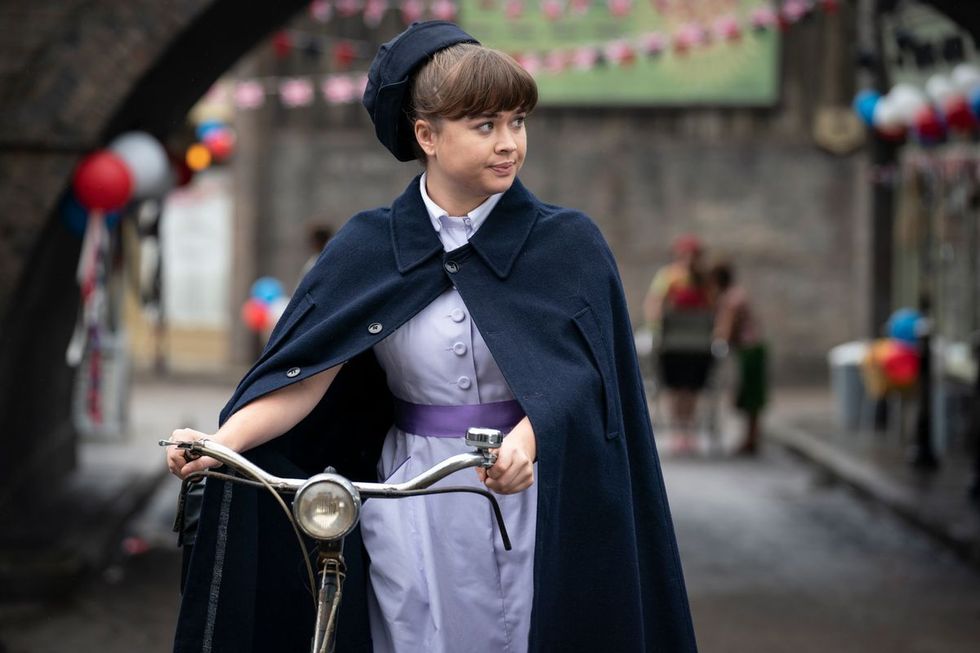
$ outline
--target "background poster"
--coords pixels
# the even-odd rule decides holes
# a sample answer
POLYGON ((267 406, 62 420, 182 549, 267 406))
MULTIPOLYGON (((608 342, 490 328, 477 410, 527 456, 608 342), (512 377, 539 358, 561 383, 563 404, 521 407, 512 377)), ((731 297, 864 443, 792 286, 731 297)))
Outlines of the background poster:
POLYGON ((460 25, 486 45, 508 52, 532 72, 538 82, 542 105, 772 105, 778 100, 778 73, 779 31, 769 2, 737 0, 460 0, 460 25))

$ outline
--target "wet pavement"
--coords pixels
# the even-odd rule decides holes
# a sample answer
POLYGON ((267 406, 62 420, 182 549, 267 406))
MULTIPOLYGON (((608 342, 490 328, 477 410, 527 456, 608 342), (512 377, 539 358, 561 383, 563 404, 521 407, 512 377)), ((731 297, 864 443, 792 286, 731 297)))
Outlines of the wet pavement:
MULTIPOLYGON (((757 459, 735 459, 720 453, 664 457, 664 470, 701 650, 705 652, 760 653, 807 652, 972 653, 980 640, 980 575, 951 552, 880 505, 870 502, 817 468, 785 453, 781 447, 768 446, 757 459)), ((179 558, 170 529, 177 483, 169 477, 137 516, 127 523, 104 568, 55 602, 21 602, 0 605, 0 651, 7 653, 53 653, 67 650, 152 653, 169 651, 178 601, 179 558)), ((163 424, 208 427, 229 388, 181 383, 138 387, 132 413, 141 437, 158 437, 163 424)), ((721 443, 728 448, 732 438, 727 434, 721 443)))
POLYGON ((669 460, 663 464, 701 650, 709 652, 825 652, 955 653, 976 651, 980 636, 980 575, 945 548, 884 509, 861 498, 845 486, 830 483, 823 473, 773 448, 757 460, 699 459, 669 460))

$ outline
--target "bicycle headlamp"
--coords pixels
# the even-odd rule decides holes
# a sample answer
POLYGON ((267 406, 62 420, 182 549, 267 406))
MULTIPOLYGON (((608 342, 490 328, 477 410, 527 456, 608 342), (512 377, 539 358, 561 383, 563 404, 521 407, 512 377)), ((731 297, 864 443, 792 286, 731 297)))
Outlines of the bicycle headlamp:
POLYGON ((293 512, 300 529, 312 538, 324 540, 333 540, 341 538, 350 532, 357 522, 361 503, 358 491, 348 480, 335 474, 324 473, 311 477, 296 493, 293 504, 293 512))

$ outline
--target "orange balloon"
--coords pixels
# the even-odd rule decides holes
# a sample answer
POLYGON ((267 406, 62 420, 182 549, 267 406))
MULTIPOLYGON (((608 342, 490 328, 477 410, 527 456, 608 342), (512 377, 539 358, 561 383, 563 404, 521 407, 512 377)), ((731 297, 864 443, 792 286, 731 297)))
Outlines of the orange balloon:
POLYGON ((212 159, 212 155, 208 148, 201 144, 197 143, 192 145, 187 149, 185 157, 186 162, 189 168, 194 171, 198 171, 206 169, 211 163, 212 159))

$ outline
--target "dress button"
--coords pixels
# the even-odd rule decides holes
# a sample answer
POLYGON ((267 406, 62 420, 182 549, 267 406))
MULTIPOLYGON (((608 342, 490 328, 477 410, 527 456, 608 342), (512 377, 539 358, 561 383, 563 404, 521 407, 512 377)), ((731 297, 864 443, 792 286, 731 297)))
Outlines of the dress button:
POLYGON ((301 373, 301 368, 297 367, 293 367, 286 372, 286 376, 290 378, 293 378, 297 376, 301 373))
POLYGON ((454 261, 450 260, 445 263, 444 267, 448 273, 454 274, 458 272, 459 268, 458 264, 454 261))
POLYGON ((462 309, 456 308, 451 311, 450 315, 451 319, 455 322, 462 322, 465 318, 465 314, 462 309))
POLYGON ((368 328, 369 333, 376 334, 380 333, 384 329, 381 323, 376 322, 369 325, 368 328))
POLYGON ((455 355, 461 356, 465 354, 467 350, 466 344, 462 342, 457 342, 452 346, 452 350, 455 355))
POLYGON ((461 376, 457 381, 457 386, 464 390, 470 388, 471 382, 470 378, 465 376, 461 376))

